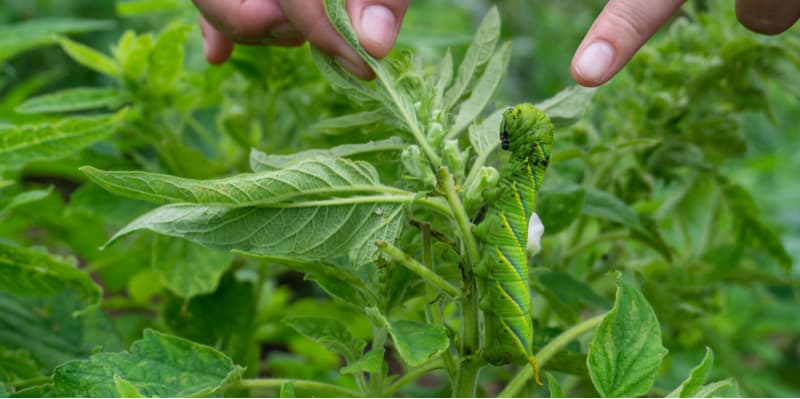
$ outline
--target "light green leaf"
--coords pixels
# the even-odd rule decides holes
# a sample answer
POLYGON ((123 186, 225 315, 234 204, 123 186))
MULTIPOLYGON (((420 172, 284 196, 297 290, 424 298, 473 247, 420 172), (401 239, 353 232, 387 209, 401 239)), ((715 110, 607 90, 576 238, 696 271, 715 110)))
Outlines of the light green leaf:
POLYGON ((102 88, 86 87, 65 90, 32 98, 17 107, 15 111, 24 114, 47 113, 54 113, 80 111, 102 108, 115 109, 125 102, 123 95, 119 90, 112 88, 102 88))
POLYGON ((338 33, 362 58, 375 73, 379 84, 383 88, 382 95, 375 98, 383 103, 388 110, 394 113, 396 118, 408 128, 416 138, 421 139, 423 135, 413 106, 407 95, 396 87, 393 77, 384 67, 382 62, 375 59, 362 47, 354 30, 350 24, 349 16, 346 10, 344 0, 324 0, 324 5, 327 16, 338 33))
POLYGON ((327 132, 332 131, 340 131, 353 128, 377 124, 385 122, 390 115, 383 109, 377 109, 379 110, 359 112, 352 114, 340 116, 320 121, 312 126, 313 129, 327 132))
POLYGON ((452 53, 449 48, 446 53, 439 66, 438 76, 435 87, 434 104, 434 108, 439 110, 443 107, 444 95, 447 88, 451 83, 453 79, 453 60, 452 53))
POLYGON ((548 382, 548 387, 550 394, 550 398, 564 398, 565 396, 563 391, 557 379, 550 373, 546 371, 545 375, 548 382))
POLYGON ((355 203, 353 199, 309 202, 301 207, 273 208, 230 208, 219 206, 205 206, 182 204, 163 206, 139 218, 112 237, 110 243, 129 233, 144 229, 170 236, 184 238, 199 244, 221 249, 251 252, 256 254, 307 260, 325 260, 346 256, 354 266, 369 263, 378 257, 378 249, 373 243, 378 240, 393 242, 398 235, 403 221, 403 205, 398 203, 376 203, 370 196, 365 203, 355 203))
POLYGON ((297 397, 295 392, 294 385, 291 381, 290 381, 281 385, 280 394, 280 398, 293 398, 297 397))
POLYGON ((53 377, 58 397, 113 397, 119 395, 114 375, 129 382, 129 387, 145 396, 166 396, 179 397, 212 395, 226 385, 238 381, 243 371, 241 367, 234 365, 230 358, 210 347, 147 329, 142 340, 134 342, 129 352, 109 353, 99 353, 86 360, 69 362, 56 368, 53 377))
POLYGON ((360 102, 376 101, 381 97, 371 89, 366 83, 359 80, 336 63, 334 59, 323 53, 319 50, 312 47, 311 52, 313 60, 322 74, 337 92, 344 94, 353 101, 360 102))
POLYGON ((74 61, 83 66, 90 69, 113 77, 118 77, 120 70, 119 65, 111 58, 87 46, 64 37, 59 37, 57 40, 63 49, 74 61))
POLYGON ((492 7, 481 23, 474 37, 473 41, 467 50, 464 59, 459 67, 454 84, 447 92, 444 99, 444 110, 451 110, 467 92, 472 83, 479 68, 488 61, 494 51, 500 36, 500 18, 496 7, 492 7))
POLYGON ((302 162, 314 159, 346 158, 357 155, 375 152, 396 151, 400 151, 408 146, 400 137, 393 137, 388 139, 357 144, 347 144, 334 147, 327 149, 314 149, 288 155, 273 155, 255 150, 251 150, 250 157, 250 163, 251 169, 255 172, 271 171, 284 168, 302 162))
POLYGON ((290 316, 283 319, 283 322, 305 337, 321 344, 331 351, 342 355, 351 363, 358 359, 362 350, 364 343, 355 339, 345 325, 341 322, 334 319, 321 317, 303 316, 290 316))
POLYGON ((656 372, 667 351, 662 344, 660 325, 651 307, 643 295, 632 286, 619 278, 615 306, 604 318, 597 330, 590 346, 587 361, 590 376, 594 386, 603 397, 635 397, 647 394, 653 385, 656 372))
POLYGON ((575 122, 581 118, 590 104, 596 89, 577 86, 571 86, 561 91, 554 96, 537 104, 536 107, 543 111, 551 120, 555 126, 560 127, 566 126, 575 122))
POLYGON ((480 124, 472 125, 469 130, 470 143, 480 158, 485 160, 494 150, 500 146, 500 130, 504 109, 499 109, 486 118, 480 124))
POLYGON ((713 367, 714 359, 713 351, 707 347, 705 356, 699 365, 693 368, 686 380, 681 383, 677 388, 667 395, 668 398, 686 398, 695 396, 700 390, 702 385, 709 377, 713 367))
POLYGON ((54 43, 53 35, 85 32, 109 29, 114 25, 111 21, 76 19, 50 18, 37 18, 24 22, 0 26, 0 63, 24 51, 43 45, 54 43))
POLYGON ((731 378, 719 381, 702 386, 693 397, 704 398, 731 397, 742 397, 742 394, 740 393, 735 380, 731 378))
POLYGON ((81 117, 67 118, 53 124, 48 123, 16 126, 0 130, 0 165, 16 165, 35 160, 45 161, 58 159, 72 154, 88 146, 113 134, 124 116, 124 111, 113 115, 109 115, 93 117, 81 117))
POLYGON ((40 376, 40 372, 39 368, 32 358, 29 352, 24 349, 10 350, 0 345, 0 381, 12 383, 16 381, 34 378, 40 376))
POLYGON ((49 296, 57 293, 70 286, 78 292, 87 307, 98 306, 101 299, 101 290, 86 273, 69 264, 54 258, 46 254, 6 244, 0 242, 0 290, 23 296, 49 296))
POLYGON ((48 370, 66 361, 88 357, 95 349, 112 350, 121 350, 119 339, 109 319, 101 312, 95 311, 76 318, 74 314, 84 308, 85 304, 73 290, 65 290, 55 296, 43 297, 19 297, 0 291, 0 342, 9 349, 23 349, 28 351, 35 362, 44 369, 48 370))
POLYGON ((468 127, 490 102, 505 75, 511 56, 511 43, 505 43, 495 54, 489 62, 483 74, 477 82, 469 98, 461 104, 453 126, 449 134, 450 137, 455 137, 468 127))
POLYGON ((159 237, 154 244, 153 268, 161 275, 161 281, 165 287, 180 297, 188 299, 198 295, 208 294, 214 292, 218 286, 220 279, 230 266, 234 256, 229 252, 203 247, 184 240, 159 237))
MULTIPOLYGON (((90 179, 110 192, 127 197, 157 202, 162 202, 224 205, 236 207, 271 205, 295 201, 302 197, 309 198, 325 198, 334 196, 355 195, 364 193, 406 195, 404 191, 380 185, 376 169, 367 163, 350 161, 342 158, 320 158, 307 160, 289 166, 284 169, 253 174, 244 174, 216 180, 198 180, 144 172, 109 172, 87 167, 80 168, 90 179)), ((299 202, 292 202, 294 207, 298 207, 299 202)))
POLYGON ((5 207, 0 207, 0 216, 4 213, 12 210, 19 207, 30 203, 39 201, 49 196, 52 192, 52 187, 45 190, 35 190, 23 192, 13 197, 5 207))
POLYGON ((114 384, 117 392, 116 397, 127 398, 140 398, 145 397, 130 382, 124 379, 115 373, 113 376, 114 384))
POLYGON ((184 3, 180 0, 125 0, 116 2, 116 12, 119 17, 128 17, 167 11, 179 8, 184 3))
POLYGON ((160 33, 155 42, 149 55, 148 84, 156 92, 166 92, 183 70, 184 56, 184 46, 188 33, 193 27, 189 25, 179 24, 172 24, 160 33))
POLYGON ((370 318, 385 325, 395 344, 395 348, 400 356, 409 366, 417 367, 429 360, 437 357, 447 350, 450 344, 446 329, 443 325, 428 324, 407 320, 392 322, 388 320, 375 308, 366 308, 367 313, 370 318))
POLYGON ((384 365, 385 348, 373 348, 362 357, 354 362, 353 362, 339 371, 343 374, 354 374, 363 372, 376 373, 382 372, 384 365))
POLYGON ((150 55, 154 45, 154 40, 152 34, 147 34, 137 35, 132 31, 128 30, 123 35, 116 47, 111 50, 122 67, 125 77, 134 81, 139 81, 145 71, 148 67, 150 55))
POLYGON ((557 234, 569 227, 580 215, 584 207, 585 190, 579 186, 558 186, 555 188, 544 188, 537 194, 536 207, 536 211, 545 227, 544 235, 552 235, 557 234))

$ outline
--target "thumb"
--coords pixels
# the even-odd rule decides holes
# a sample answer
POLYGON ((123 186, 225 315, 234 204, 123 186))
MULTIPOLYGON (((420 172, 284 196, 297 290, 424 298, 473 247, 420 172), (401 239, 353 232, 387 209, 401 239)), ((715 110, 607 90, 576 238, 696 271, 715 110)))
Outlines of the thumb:
POLYGON ((356 0, 347 2, 348 12, 358 35, 359 41, 368 53, 377 58, 382 58, 389 54, 396 41, 402 21, 409 4, 409 0, 356 0))

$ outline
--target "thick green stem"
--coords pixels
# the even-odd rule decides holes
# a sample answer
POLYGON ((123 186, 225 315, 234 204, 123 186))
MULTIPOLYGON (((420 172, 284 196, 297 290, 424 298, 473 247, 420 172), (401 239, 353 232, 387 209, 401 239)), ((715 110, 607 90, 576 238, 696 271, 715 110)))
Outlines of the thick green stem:
MULTIPOLYGON (((426 287, 427 301, 428 305, 426 309, 429 315, 429 322, 436 325, 444 325, 441 308, 437 298, 438 296, 434 287, 429 284, 426 287)), ((423 260, 425 267, 435 273, 434 256, 432 241, 431 225, 428 223, 422 223, 423 254, 423 260)), ((456 368, 455 361, 449 347, 442 355, 443 360, 451 380, 455 379, 456 373, 456 368)))
POLYGON ((429 284, 433 285, 452 297, 457 298, 461 295, 461 290, 448 282, 444 279, 393 245, 383 240, 377 240, 376 244, 381 252, 388 256, 393 260, 405 267, 419 276, 429 284))
MULTIPOLYGON (((535 356, 538 365, 541 369, 553 356, 559 352, 571 342, 580 336, 596 328, 602 321, 606 314, 603 314, 584 321, 576 325, 565 331, 552 340, 539 351, 535 356)), ((533 370, 530 365, 526 365, 509 383, 500 393, 498 397, 516 397, 529 379, 533 377, 533 370)))
POLYGON ((456 190, 454 180, 447 167, 441 166, 438 171, 437 189, 444 194, 456 220, 466 252, 467 264, 463 266, 464 292, 460 302, 462 319, 461 328, 461 361, 454 387, 453 395, 457 397, 474 397, 476 393, 478 374, 483 364, 480 355, 479 297, 477 284, 473 270, 478 264, 480 255, 476 239, 472 231, 472 225, 467 215, 460 197, 456 190))
POLYGON ((296 389, 300 389, 310 391, 319 396, 330 397, 363 397, 360 393, 344 387, 315 381, 291 379, 243 379, 237 386, 238 388, 259 389, 280 389, 284 384, 291 383, 296 389))

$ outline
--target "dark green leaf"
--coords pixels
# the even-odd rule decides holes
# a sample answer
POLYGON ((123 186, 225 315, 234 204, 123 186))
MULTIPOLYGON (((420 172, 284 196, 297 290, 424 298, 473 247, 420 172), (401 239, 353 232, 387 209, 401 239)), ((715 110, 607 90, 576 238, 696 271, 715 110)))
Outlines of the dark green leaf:
POLYGON ((15 111, 26 114, 70 112, 89 110, 100 108, 115 109, 125 102, 123 95, 119 90, 112 88, 102 88, 86 87, 65 90, 32 98, 17 107, 15 111))
POLYGON ((26 349, 9 350, 0 345, 0 381, 4 382, 13 383, 17 381, 35 378, 40 375, 40 369, 31 357, 30 353, 26 349))
POLYGON ((204 396, 213 394, 226 385, 238 381, 243 370, 223 354, 209 347, 147 329, 142 340, 134 342, 129 352, 109 353, 99 353, 86 360, 69 362, 55 369, 53 378, 58 396, 111 397, 120 396, 115 379, 121 378, 128 382, 128 387, 145 396, 204 396))
POLYGON ((655 314, 645 298, 639 291, 620 278, 618 284, 616 301, 614 307, 605 317, 597 330, 590 346, 587 363, 593 384, 602 397, 634 397, 647 394, 653 385, 655 374, 667 351, 662 344, 660 326, 655 314))
POLYGON ((337 320, 328 318, 304 316, 289 316, 282 321, 287 324, 303 336, 320 343, 333 352, 343 355, 350 363, 359 358, 363 343, 356 340, 344 324, 337 320))
POLYGON ((215 291, 223 274, 228 270, 233 259, 233 255, 229 252, 203 247, 184 240, 160 237, 155 241, 153 267, 161 276, 161 280, 165 287, 177 295, 188 299, 198 295, 208 294, 215 291))
POLYGON ((542 189, 537 193, 536 208, 536 212, 545 228, 544 235, 552 235, 557 234, 569 227, 581 213, 584 207, 585 190, 579 186, 564 186, 562 187, 542 189))
POLYGON ((404 320, 389 322, 376 308, 367 308, 368 316, 386 326, 395 344, 395 348, 400 356, 409 366, 417 367, 429 360, 437 357, 449 348, 449 340, 446 329, 443 325, 426 324, 414 321, 404 320))

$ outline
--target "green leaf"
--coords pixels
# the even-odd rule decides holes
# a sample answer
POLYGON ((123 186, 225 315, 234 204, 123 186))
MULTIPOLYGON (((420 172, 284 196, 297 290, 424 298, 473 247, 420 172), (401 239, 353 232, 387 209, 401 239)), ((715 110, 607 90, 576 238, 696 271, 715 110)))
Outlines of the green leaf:
POLYGON ((107 353, 99 353, 86 360, 69 362, 55 369, 53 378, 58 396, 67 397, 83 396, 88 397, 112 397, 120 395, 115 380, 115 376, 129 382, 129 389, 133 389, 144 396, 168 396, 179 397, 212 395, 226 385, 237 382, 241 376, 243 369, 232 362, 230 358, 210 347, 194 343, 187 340, 146 329, 142 340, 134 342, 129 352, 107 353))
POLYGON ((21 52, 43 45, 54 43, 53 35, 86 32, 109 29, 114 25, 112 21, 54 18, 38 18, 23 22, 0 26, 0 64, 21 52))
POLYGON ((337 92, 344 94, 353 101, 360 102, 376 101, 380 96, 364 83, 356 78, 336 63, 334 59, 323 53, 312 46, 311 51, 313 60, 322 74, 337 92))
POLYGON ((126 78, 133 80, 134 82, 138 82, 148 67, 150 55, 154 45, 154 40, 151 34, 136 35, 133 31, 128 30, 123 35, 116 47, 112 50, 115 57, 122 67, 123 72, 126 78))
POLYGON ((585 190, 579 186, 558 186, 555 188, 544 188, 537 193, 536 208, 536 212, 545 227, 544 235, 554 235, 560 233, 571 225, 581 213, 584 207, 585 190))
POLYGON ((281 385, 280 394, 280 398, 293 398, 297 397, 295 392, 294 385, 291 381, 285 383, 281 385))
POLYGON ((200 246, 184 240, 160 237, 154 242, 153 255, 153 267, 161 276, 161 280, 165 287, 180 297, 188 299, 198 295, 208 294, 214 292, 219 284, 220 279, 230 266, 234 256, 229 252, 221 251, 200 246))
POLYGON ((45 190, 35 190, 23 192, 13 197, 4 207, 0 207, 0 216, 4 213, 25 205, 42 200, 48 197, 52 192, 52 187, 45 190))
POLYGON ((537 104, 536 107, 543 111, 553 123, 557 127, 561 127, 566 126, 575 122, 581 118, 590 104, 596 89, 577 86, 571 86, 561 91, 554 96, 537 104))
POLYGON ((184 46, 189 32, 193 27, 189 25, 179 24, 173 24, 160 33, 153 46, 149 56, 148 82, 150 87, 156 92, 161 93, 169 91, 170 87, 181 73, 183 69, 184 57, 184 46))
POLYGON ((79 293, 87 308, 99 305, 101 298, 101 290, 86 273, 69 264, 54 258, 46 254, 5 244, 0 241, 0 289, 20 296, 48 296, 58 293, 66 287, 71 287, 79 293))
POLYGON ((480 123, 469 127, 469 136, 472 147, 481 158, 486 159, 490 153, 500 146, 500 140, 499 135, 504 109, 501 109, 494 112, 480 123))
POLYGON ((471 95, 460 106, 452 128, 449 134, 450 138, 456 136, 469 126, 488 104, 494 96, 495 92, 504 78, 511 56, 511 43, 505 43, 494 55, 489 62, 483 74, 476 83, 471 95))
POLYGON ((29 352, 24 349, 10 350, 0 345, 0 381, 12 383, 22 380, 31 379, 40 376, 40 372, 39 368, 32 358, 29 352))
POLYGON ((32 98, 17 107, 16 112, 25 114, 70 112, 96 109, 101 108, 115 109, 124 103, 125 99, 120 91, 114 88, 103 88, 86 87, 65 90, 32 98))
POLYGON ((113 376, 114 383, 117 393, 115 396, 123 398, 141 398, 145 396, 140 393, 130 382, 124 379, 115 373, 113 376))
POLYGON ((324 5, 327 16, 338 33, 362 58, 373 71, 377 77, 377 81, 383 90, 375 99, 381 101, 388 110, 395 114, 396 118, 408 128, 418 139, 422 138, 422 131, 414 108, 407 94, 396 87, 393 76, 387 71, 382 62, 375 59, 361 46, 356 33, 350 24, 350 20, 346 9, 344 0, 324 0, 324 5))
POLYGON ((442 109, 444 99, 444 95, 447 88, 451 83, 453 79, 453 58, 449 47, 439 66, 439 70, 435 87, 434 104, 434 109, 442 109))
POLYGON ((113 350, 121 349, 119 339, 109 319, 100 311, 90 312, 78 318, 72 316, 86 306, 73 290, 65 290, 55 296, 45 297, 22 297, 0 292, 0 342, 9 349, 23 349, 29 352, 34 361, 44 369, 48 370, 67 361, 87 357, 96 349, 113 350))
POLYGON ((384 367, 385 348, 374 348, 365 354, 364 356, 340 370, 341 374, 354 374, 363 372, 374 373, 381 373, 384 367))
POLYGON ((288 166, 284 169, 253 174, 244 174, 216 180, 197 180, 144 172, 109 172, 87 167, 80 168, 90 179, 107 190, 119 195, 156 202, 162 202, 225 205, 238 207, 259 206, 291 202, 294 207, 302 205, 297 201, 300 197, 316 198, 367 193, 387 193, 399 194, 405 192, 389 187, 380 185, 377 172, 370 164, 363 162, 355 162, 340 158, 320 158, 307 160, 288 166))
POLYGON ((677 388, 667 395, 668 398, 683 398, 694 397, 701 389, 703 384, 709 377, 713 367, 714 359, 713 351, 707 347, 706 349, 706 353, 701 363, 692 370, 686 380, 681 383, 677 388))
POLYGON ((54 124, 49 123, 28 125, 23 125, 0 129, 0 165, 17 165, 36 160, 43 161, 53 160, 65 157, 113 134, 124 116, 124 111, 113 115, 109 115, 94 117, 82 117, 66 118, 54 124))
POLYGON ((10 397, 15 398, 54 398, 56 397, 54 385, 51 383, 39 385, 17 391, 13 393, 10 397))
POLYGON ((128 17, 167 11, 179 8, 183 3, 179 0, 125 0, 116 2, 116 14, 121 17, 128 17))
POLYGON ((385 325, 395 344, 395 348, 402 359, 411 367, 417 367, 432 359, 437 357, 447 350, 450 344, 446 329, 443 325, 426 324, 414 321, 404 320, 390 322, 375 308, 366 308, 369 317, 385 325))
POLYGON ((582 212, 587 215, 614 222, 635 230, 642 230, 643 226, 637 214, 632 210, 621 200, 609 193, 595 189, 586 187, 582 212))
POLYGON ((314 149, 300 152, 288 155, 273 155, 255 150, 251 150, 250 157, 250 163, 251 169, 255 172, 271 171, 281 169, 303 162, 318 159, 346 158, 352 156, 376 152, 395 151, 400 151, 409 145, 398 137, 393 137, 388 139, 357 144, 347 144, 334 147, 327 149, 314 149))
POLYGON ((481 23, 474 37, 473 41, 467 50, 464 59, 459 67, 454 84, 446 93, 444 99, 444 109, 449 110, 453 108, 467 92, 472 83, 479 68, 488 61, 495 48, 500 36, 500 18, 496 7, 492 7, 481 23))
POLYGON ((546 371, 545 375, 547 379, 548 383, 548 387, 550 394, 550 398, 565 398, 564 392, 559 384, 557 379, 550 373, 546 371))
POLYGON ((604 318, 596 332, 590 346, 587 361, 590 376, 594 386, 603 397, 635 397, 647 394, 652 387, 657 370, 667 352, 662 343, 660 325, 650 305, 641 293, 619 277, 615 306, 604 318))
POLYGON ((341 130, 350 129, 364 126, 373 125, 385 122, 391 115, 383 109, 377 109, 379 110, 361 112, 345 115, 323 120, 311 126, 313 129, 327 132, 341 130))
POLYGON ((323 317, 301 316, 290 316, 283 319, 283 322, 305 337, 321 344, 331 351, 342 355, 351 363, 358 359, 364 343, 356 340, 345 325, 337 320, 323 317))
POLYGON ((119 75, 120 69, 115 60, 87 46, 64 37, 58 37, 57 40, 65 52, 77 63, 85 67, 103 74, 115 77, 119 75))
POLYGON ((736 384, 735 380, 733 378, 719 381, 702 386, 693 397, 704 398, 731 397, 743 397, 736 384))

